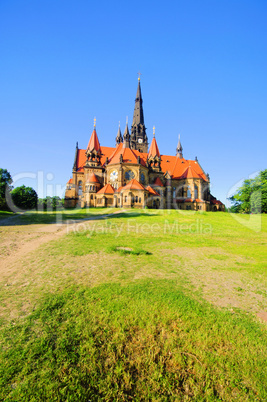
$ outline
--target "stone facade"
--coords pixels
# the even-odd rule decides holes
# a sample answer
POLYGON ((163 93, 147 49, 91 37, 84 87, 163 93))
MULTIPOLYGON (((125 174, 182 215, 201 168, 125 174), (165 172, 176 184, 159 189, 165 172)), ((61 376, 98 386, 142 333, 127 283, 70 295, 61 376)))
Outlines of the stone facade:
POLYGON ((184 160, 180 138, 176 150, 176 156, 160 154, 154 131, 152 141, 149 150, 143 111, 140 81, 139 79, 134 111, 133 121, 130 134, 127 123, 123 136, 119 128, 116 138, 116 147, 106 147, 100 145, 95 125, 86 150, 76 146, 72 177, 67 183, 65 197, 65 207, 79 206, 84 207, 101 207, 142 208, 146 207, 153 208, 173 208, 189 210, 216 211, 224 211, 224 205, 210 194, 210 183, 209 176, 204 172, 197 159, 193 160, 184 160))

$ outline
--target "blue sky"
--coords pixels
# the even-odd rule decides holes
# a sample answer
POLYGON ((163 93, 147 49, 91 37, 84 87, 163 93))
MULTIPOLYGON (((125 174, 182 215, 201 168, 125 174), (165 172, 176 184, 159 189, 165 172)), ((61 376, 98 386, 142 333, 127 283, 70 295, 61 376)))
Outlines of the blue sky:
POLYGON ((174 154, 180 132, 185 158, 194 159, 196 155, 206 173, 210 174, 213 195, 225 202, 229 191, 239 182, 260 170, 266 169, 267 125, 267 1, 238 0, 144 1, 140 2, 112 1, 32 1, 0 0, 0 133, 1 137, 0 156, 0 167, 8 169, 16 180, 15 185, 27 184, 38 190, 39 195, 62 193, 64 185, 71 176, 76 140, 81 148, 85 148, 91 134, 95 116, 100 144, 113 147, 119 120, 124 131, 126 116, 132 121, 137 82, 137 72, 142 71, 141 81, 145 121, 150 142, 155 124, 157 141, 161 154, 174 154))

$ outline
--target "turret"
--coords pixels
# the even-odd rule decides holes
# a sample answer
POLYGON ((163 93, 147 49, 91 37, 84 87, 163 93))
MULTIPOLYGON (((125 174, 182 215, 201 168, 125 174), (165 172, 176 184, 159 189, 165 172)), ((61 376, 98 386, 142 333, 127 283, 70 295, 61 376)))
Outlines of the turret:
POLYGON ((125 148, 129 148, 130 146, 130 136, 128 126, 128 119, 127 117, 126 125, 123 137, 123 145, 125 148))
POLYGON ((149 149, 147 161, 147 166, 152 170, 156 171, 160 171, 161 169, 161 158, 157 143, 155 136, 155 127, 153 127, 153 138, 149 149))
POLYGON ((123 139, 120 128, 120 124, 119 122, 119 126, 116 138, 116 145, 118 145, 123 142, 123 139))
POLYGON ((77 170, 77 166, 78 150, 78 142, 76 142, 75 156, 74 161, 73 167, 73 171, 76 171, 77 170))
POLYGON ((100 164, 101 153, 101 149, 100 145, 96 131, 96 119, 94 119, 94 128, 89 141, 86 151, 87 160, 86 164, 90 166, 95 166, 100 164))
POLYGON ((178 144, 176 150, 176 156, 180 158, 181 159, 183 158, 183 154, 182 152, 183 150, 180 139, 180 133, 178 139, 178 144))

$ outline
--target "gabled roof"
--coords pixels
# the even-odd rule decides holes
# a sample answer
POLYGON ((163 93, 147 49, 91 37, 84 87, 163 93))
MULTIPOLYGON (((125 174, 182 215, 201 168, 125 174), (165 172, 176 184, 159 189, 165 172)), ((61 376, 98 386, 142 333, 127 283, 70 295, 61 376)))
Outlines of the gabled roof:
POLYGON ((184 171, 180 177, 181 179, 192 178, 201 178, 201 177, 190 164, 188 167, 186 167, 184 171))
POLYGON ((71 179, 68 179, 70 180, 66 183, 69 184, 73 182, 73 181, 72 177, 71 179))
POLYGON ((114 194, 114 190, 112 186, 110 184, 106 184, 103 188, 98 191, 97 194, 114 194))
POLYGON ((157 186, 163 187, 163 184, 160 178, 158 176, 155 181, 154 185, 157 186))
POLYGON ((151 194, 156 196, 160 196, 161 195, 157 193, 151 186, 147 186, 146 188, 149 192, 151 194))
POLYGON ((87 182, 90 183, 100 183, 98 179, 94 173, 92 173, 88 179, 87 182))
POLYGON ((92 133, 87 147, 87 151, 92 151, 94 148, 96 151, 100 151, 100 145, 96 131, 95 127, 92 133))
POLYGON ((150 147, 148 154, 148 157, 152 156, 153 157, 157 156, 160 157, 160 155, 158 147, 156 140, 156 139, 157 138, 153 137, 150 147))
POLYGON ((200 176, 203 180, 207 181, 207 178, 205 174, 199 164, 198 161, 188 160, 174 156, 165 155, 161 155, 161 169, 164 173, 168 171, 172 178, 175 179, 182 179, 184 174, 188 174, 189 175, 193 178, 200 178, 200 176), (186 169, 190 167, 191 165, 191 169, 190 171, 186 173, 186 169))
POLYGON ((140 152, 136 150, 132 150, 131 148, 123 147, 125 146, 121 143, 116 147, 114 151, 111 155, 109 159, 109 164, 116 164, 120 163, 120 155, 122 155, 122 159, 123 163, 127 163, 138 164, 138 155, 140 158, 140 162, 143 166, 147 166, 145 162, 147 154, 143 153, 140 152))
POLYGON ((121 190, 146 190, 144 186, 135 179, 133 179, 126 184, 126 185, 121 188, 121 190))
POLYGON ((211 203, 217 205, 215 204, 219 205, 223 205, 224 204, 220 201, 216 199, 215 200, 211 200, 211 203))

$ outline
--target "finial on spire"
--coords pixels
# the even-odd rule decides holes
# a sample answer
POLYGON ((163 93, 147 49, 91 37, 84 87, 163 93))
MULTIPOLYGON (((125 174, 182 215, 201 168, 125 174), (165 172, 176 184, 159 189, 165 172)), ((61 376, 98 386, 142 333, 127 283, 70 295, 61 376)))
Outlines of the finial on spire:
POLYGON ((137 74, 139 75, 138 80, 139 81, 140 81, 140 77, 142 74, 141 75, 140 70, 137 74))
POLYGON ((155 126, 153 126, 153 136, 155 139, 155 126))
POLYGON ((96 118, 94 118, 94 130, 96 127, 96 118))
POLYGON ((119 122, 119 129, 120 127, 120 120, 119 122))
POLYGON ((128 126, 128 116, 126 116, 126 123, 128 126))

